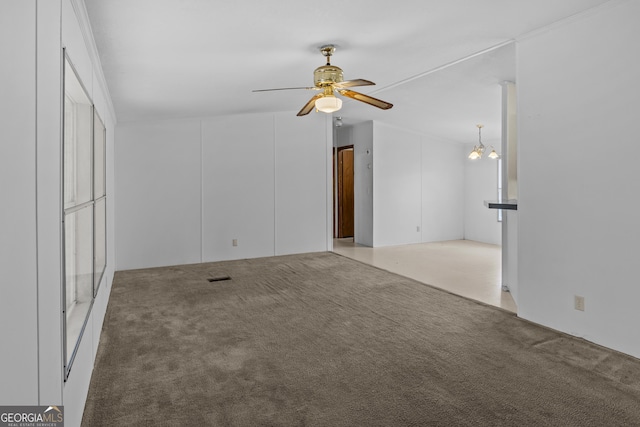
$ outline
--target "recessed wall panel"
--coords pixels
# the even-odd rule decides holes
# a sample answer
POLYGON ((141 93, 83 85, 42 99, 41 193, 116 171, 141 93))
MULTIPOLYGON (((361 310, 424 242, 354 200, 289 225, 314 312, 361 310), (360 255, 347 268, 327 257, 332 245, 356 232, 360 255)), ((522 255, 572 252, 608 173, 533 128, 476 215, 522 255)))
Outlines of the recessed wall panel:
POLYGON ((327 192, 332 191, 327 176, 327 163, 330 158, 331 143, 327 143, 328 138, 326 125, 327 115, 323 113, 313 113, 304 117, 298 117, 290 113, 278 113, 276 117, 275 188, 276 218, 275 231, 276 255, 321 251, 327 250, 327 239, 331 231, 327 229, 327 192))
POLYGON ((374 159, 373 174, 373 246, 384 246, 417 243, 421 241, 421 148, 419 136, 402 130, 375 122, 373 136, 373 155, 374 159))
POLYGON ((117 138, 115 174, 116 184, 116 227, 118 234, 116 241, 116 269, 138 268, 200 262, 200 195, 201 191, 200 172, 200 122, 195 120, 128 124, 116 127, 117 138))
POLYGON ((203 245, 203 260, 208 261, 269 256, 274 255, 274 117, 270 114, 221 117, 202 121, 202 179, 203 227, 202 231, 203 245))

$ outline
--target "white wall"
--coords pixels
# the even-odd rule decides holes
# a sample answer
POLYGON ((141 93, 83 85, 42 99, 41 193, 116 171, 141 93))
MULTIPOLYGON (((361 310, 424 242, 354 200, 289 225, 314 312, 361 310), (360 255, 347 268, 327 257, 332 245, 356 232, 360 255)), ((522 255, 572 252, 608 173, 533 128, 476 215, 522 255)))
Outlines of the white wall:
MULTIPOLYGON (((498 167, 497 160, 490 159, 485 156, 481 159, 470 160, 466 157, 473 148, 473 144, 468 144, 464 149, 462 156, 465 166, 464 181, 464 239, 497 245, 501 245, 501 224, 497 220, 497 210, 487 208, 484 204, 484 200, 498 200, 498 167)), ((485 142, 486 145, 499 146, 497 143, 485 142)))
POLYGON ((466 207, 464 199, 465 185, 464 178, 465 174, 466 156, 463 145, 431 136, 422 136, 422 225, 422 242, 431 242, 464 239, 464 214, 466 207))
POLYGON ((200 226, 201 207, 200 152, 200 122, 196 120, 160 121, 143 125, 118 125, 116 129, 116 153, 115 170, 117 195, 116 226, 117 270, 152 266, 194 263, 201 261, 200 226))
POLYGON ((116 139, 117 233, 117 269, 124 269, 277 255, 301 252, 325 251, 329 248, 331 232, 328 228, 327 201, 331 191, 330 157, 332 138, 327 122, 331 116, 316 114, 301 118, 288 112, 273 114, 251 114, 191 120, 171 120, 122 124, 118 126, 116 139), (238 246, 231 245, 236 238, 238 246))
MULTIPOLYGON (((430 136, 419 134, 379 122, 374 122, 372 135, 373 181, 372 220, 373 233, 371 246, 384 246, 459 239, 463 238, 464 216, 464 153, 461 145, 430 136)), ((358 184, 358 150, 356 150, 356 212, 359 205, 358 184)), ((358 227, 358 216, 356 216, 356 231, 358 227)), ((361 157, 364 166, 364 157, 361 157)))
POLYGON ((36 1, 13 0, 0 2, 0 53, 3 63, 0 69, 0 86, 3 100, 0 104, 0 138, 2 150, 0 157, 0 178, 1 186, 0 233, 2 242, 0 248, 0 270, 2 274, 2 296, 0 300, 0 323, 2 330, 3 350, 0 354, 0 376, 2 383, 0 390, 0 401, 3 405, 20 404, 24 402, 38 402, 37 281, 36 224, 36 111, 35 107, 36 87, 35 49, 36 43, 36 1))
POLYGON ((519 316, 581 337, 640 358, 640 311, 637 303, 640 299, 637 265, 639 254, 640 233, 637 197, 640 193, 637 158, 638 146, 638 118, 640 114, 640 58, 638 54, 640 1, 615 1, 581 17, 517 41, 517 65, 519 166, 518 256, 519 316), (586 308, 584 312, 574 310, 574 295, 584 296, 586 308))
POLYGON ((385 246, 416 243, 421 242, 422 208, 422 202, 421 175, 422 171, 421 160, 422 156, 420 136, 379 122, 374 122, 373 135, 373 246, 385 246))
POLYGON ((355 239, 356 243, 368 246, 384 246, 460 239, 464 238, 464 181, 465 159, 463 145, 431 136, 422 135, 380 122, 364 122, 355 125, 345 126, 337 130, 336 146, 354 145, 355 239))
POLYGON ((280 113, 275 115, 275 133, 276 137, 275 154, 275 255, 323 251, 329 250, 332 239, 331 222, 328 218, 332 212, 326 208, 332 193, 332 180, 330 163, 333 138, 331 127, 332 120, 331 116, 319 113, 301 118, 289 113, 280 113))
POLYGON ((62 403, 61 393, 63 381, 63 342, 61 335, 60 317, 62 312, 61 287, 62 268, 61 257, 62 206, 61 187, 61 151, 60 120, 62 109, 60 94, 61 70, 62 64, 60 48, 61 20, 61 4, 58 0, 51 2, 37 2, 37 101, 37 150, 35 162, 37 169, 37 204, 38 296, 39 386, 38 393, 40 402, 54 401, 62 403))
POLYGON ((273 115, 253 115, 213 118, 203 122, 203 169, 202 174, 204 220, 203 225, 203 260, 208 261, 224 259, 250 258, 274 255, 275 214, 275 183, 274 166, 275 148, 274 119, 273 115), (232 246, 232 239, 238 239, 238 246, 232 246))
POLYGON ((4 99, 0 107, 2 148, 0 181, 12 185, 1 185, 3 205, 0 223, 2 238, 1 268, 3 275, 0 315, 3 342, 11 344, 0 353, 1 376, 0 399, 1 404, 40 405, 64 405, 66 425, 74 426, 80 423, 113 274, 113 206, 107 212, 108 242, 107 268, 84 333, 69 379, 63 383, 62 341, 61 214, 61 86, 62 48, 65 47, 107 128, 107 195, 109 204, 113 199, 113 132, 115 118, 106 92, 97 77, 102 75, 97 62, 82 2, 67 0, 34 1, 18 0, 0 2, 0 55, 10 59, 1 69, 0 82, 4 99))
POLYGON ((516 305, 519 305, 520 297, 518 282, 518 210, 503 210, 503 226, 502 230, 503 234, 502 249, 502 286, 508 288, 516 305))
POLYGON ((348 127, 351 142, 343 145, 354 145, 354 241, 359 244, 372 247, 374 243, 373 229, 374 225, 373 209, 373 190, 374 186, 373 177, 373 167, 374 163, 373 150, 373 122, 370 121, 348 127))
POLYGON ((384 246, 460 239, 464 238, 464 188, 465 160, 464 147, 460 144, 427 135, 422 135, 380 122, 364 122, 337 129, 337 146, 354 145, 355 242, 367 246, 384 246))

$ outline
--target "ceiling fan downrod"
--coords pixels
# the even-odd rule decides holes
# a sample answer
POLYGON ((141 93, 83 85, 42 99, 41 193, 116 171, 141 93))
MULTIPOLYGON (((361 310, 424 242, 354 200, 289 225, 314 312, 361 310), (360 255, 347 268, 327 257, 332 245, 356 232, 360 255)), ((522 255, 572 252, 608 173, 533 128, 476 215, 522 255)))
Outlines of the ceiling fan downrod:
POLYGON ((331 65, 330 63, 330 59, 335 50, 336 49, 334 45, 328 44, 330 45, 324 45, 319 48, 321 52, 327 59, 326 65, 331 65))

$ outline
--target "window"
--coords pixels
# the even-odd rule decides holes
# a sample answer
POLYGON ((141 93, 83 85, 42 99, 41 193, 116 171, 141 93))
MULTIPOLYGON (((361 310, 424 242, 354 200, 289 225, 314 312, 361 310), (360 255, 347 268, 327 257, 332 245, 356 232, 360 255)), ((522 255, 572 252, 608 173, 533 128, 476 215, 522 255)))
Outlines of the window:
POLYGON ((63 348, 64 358, 65 380, 67 378, 85 328, 90 311, 106 266, 106 202, 105 179, 105 128, 69 59, 65 52, 64 61, 63 142, 63 183, 62 190, 63 212, 63 265, 64 277, 62 289, 64 297, 64 308, 63 315, 65 344, 63 348))

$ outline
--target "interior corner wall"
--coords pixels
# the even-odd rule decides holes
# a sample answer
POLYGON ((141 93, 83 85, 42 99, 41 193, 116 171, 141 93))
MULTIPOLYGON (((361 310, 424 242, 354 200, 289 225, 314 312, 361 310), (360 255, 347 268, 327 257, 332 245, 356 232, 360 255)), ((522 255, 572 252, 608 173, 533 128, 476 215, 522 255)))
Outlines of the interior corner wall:
POLYGON ((116 190, 117 266, 119 270, 211 261, 248 258, 327 250, 331 233, 327 226, 327 202, 331 189, 331 178, 328 167, 333 136, 327 133, 329 116, 316 114, 301 118, 289 113, 249 114, 199 119, 173 120, 119 124, 116 137, 116 190))
POLYGON ((469 160, 465 155, 473 149, 473 144, 469 144, 461 156, 464 160, 464 239, 497 245, 501 245, 501 224, 497 219, 498 210, 488 209, 484 204, 484 200, 498 200, 498 166, 497 161, 485 157, 477 160, 469 160))
POLYGON ((640 342, 638 338, 640 287, 638 283, 637 265, 639 240, 637 196, 640 192, 637 161, 638 139, 637 119, 640 115, 640 58, 637 53, 640 30, 636 20, 640 13, 640 1, 616 1, 517 42, 518 137, 519 151, 518 260, 519 316, 640 358, 640 342), (575 295, 585 297, 585 311, 574 310, 575 295))
MULTIPOLYGON (((350 137, 350 144, 354 144, 354 242, 361 245, 372 247, 374 243, 373 238, 373 124, 372 120, 348 127, 348 134, 350 137)), ((342 135, 346 130, 342 130, 342 135)))

